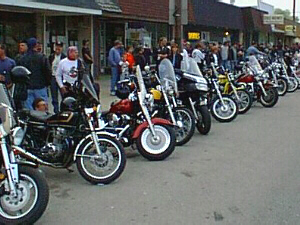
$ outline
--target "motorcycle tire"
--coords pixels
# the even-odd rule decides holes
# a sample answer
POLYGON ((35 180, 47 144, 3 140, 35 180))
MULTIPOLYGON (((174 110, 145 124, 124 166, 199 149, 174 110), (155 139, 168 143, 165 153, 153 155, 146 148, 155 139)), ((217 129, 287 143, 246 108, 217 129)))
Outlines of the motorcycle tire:
POLYGON ((266 96, 265 96, 262 94, 261 93, 260 99, 260 103, 265 107, 270 108, 276 105, 279 99, 279 95, 277 89, 275 87, 271 87, 273 88, 266 89, 266 93, 269 95, 266 96), (269 96, 271 94, 272 95, 271 97, 269 96))
POLYGON ((195 118, 193 114, 189 109, 181 107, 180 107, 173 109, 174 116, 176 121, 178 122, 178 119, 181 123, 181 127, 174 127, 175 131, 176 139, 176 144, 177 146, 181 146, 185 144, 190 141, 194 134, 196 125, 195 118), (180 120, 181 118, 181 122, 180 120))
POLYGON ((207 106, 205 105, 201 106, 198 106, 196 109, 196 111, 198 115, 198 119, 196 123, 196 126, 199 133, 203 135, 207 135, 210 131, 211 127, 211 116, 207 106))
POLYGON ((298 88, 299 83, 297 79, 294 77, 289 77, 289 81, 290 80, 288 84, 290 85, 288 85, 288 89, 287 91, 288 93, 292 93, 296 91, 298 88))
POLYGON ((95 144, 91 137, 85 140, 78 149, 76 161, 77 168, 80 174, 84 179, 92 184, 108 184, 116 180, 121 175, 124 170, 126 163, 126 157, 124 149, 121 143, 116 139, 108 135, 98 134, 98 139, 101 145, 100 146, 101 149, 109 147, 114 148, 116 152, 112 152, 108 149, 103 153, 105 158, 99 159, 99 161, 91 156, 97 155, 96 149, 94 147, 90 158, 86 157, 82 157, 79 155, 90 155, 86 152, 92 148, 89 148, 95 144), (96 173, 102 170, 102 172, 111 171, 110 166, 116 162, 116 166, 111 173, 104 175, 98 175, 92 174, 91 168, 87 168, 86 162, 92 163, 91 167, 95 169, 96 173), (118 158, 116 161, 114 157, 118 158), (87 161, 83 160, 87 159, 87 161))
MULTIPOLYGON (((49 198, 49 188, 45 177, 41 170, 27 166, 21 166, 20 164, 19 168, 19 184, 17 188, 18 194, 23 194, 21 198, 17 200, 11 199, 12 197, 8 195, 4 195, 0 197, 0 224, 33 224, 42 216, 46 209, 48 204, 49 198), (30 203, 31 206, 24 212, 20 211, 27 205, 21 205, 23 204, 30 203), (32 202, 28 198, 33 197, 27 195, 32 195, 31 190, 36 192, 32 202), (9 215, 5 212, 6 208, 10 213, 16 212, 16 215, 9 215), (17 214, 21 212, 21 215, 17 214)), ((1 182, 5 182, 4 180, 1 182)))
POLYGON ((288 85, 289 87, 287 79, 283 78, 278 78, 277 83, 278 81, 278 86, 277 88, 279 96, 285 96, 288 90, 288 85))
POLYGON ((222 109, 221 107, 223 107, 222 104, 221 100, 218 97, 213 100, 211 108, 211 112, 213 117, 218 121, 223 123, 232 121, 237 117, 238 113, 238 106, 236 102, 231 96, 227 95, 222 95, 223 99, 226 104, 226 107, 222 109), (226 111, 228 115, 224 115, 220 114, 223 112, 226 113, 226 111), (228 110, 231 110, 229 113, 228 110))
POLYGON ((175 149, 176 143, 176 137, 174 128, 168 125, 156 124, 154 126, 153 124, 154 130, 155 130, 157 135, 159 135, 160 139, 159 143, 152 143, 154 142, 152 134, 149 128, 148 127, 143 130, 137 139, 136 143, 139 153, 145 158, 151 161, 160 161, 165 159, 171 155, 175 149))
POLYGON ((238 106, 238 113, 240 114, 244 114, 249 111, 252 106, 253 102, 253 98, 249 92, 245 90, 237 90, 237 95, 238 93, 240 100, 241 98, 241 102, 239 102, 234 93, 230 96, 237 102, 238 106))

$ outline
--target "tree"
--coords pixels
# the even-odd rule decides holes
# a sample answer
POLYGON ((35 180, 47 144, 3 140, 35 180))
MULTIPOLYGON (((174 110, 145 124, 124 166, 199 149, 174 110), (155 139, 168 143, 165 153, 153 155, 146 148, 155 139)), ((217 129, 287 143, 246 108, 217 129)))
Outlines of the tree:
MULTIPOLYGON (((285 20, 286 19, 293 20, 293 16, 291 14, 290 10, 286 9, 287 10, 281 10, 283 9, 276 8, 274 12, 274 14, 279 14, 284 15, 285 20)), ((296 22, 299 22, 299 18, 297 16, 296 18, 296 22)))

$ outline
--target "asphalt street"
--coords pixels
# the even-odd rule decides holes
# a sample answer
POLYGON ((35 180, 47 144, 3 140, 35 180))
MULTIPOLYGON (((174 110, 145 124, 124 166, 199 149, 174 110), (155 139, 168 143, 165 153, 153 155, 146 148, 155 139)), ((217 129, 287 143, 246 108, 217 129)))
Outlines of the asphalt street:
POLYGON ((124 225, 131 224, 183 224, 188 225, 197 224, 272 224, 300 224, 300 95, 300 91, 281 98, 277 106, 271 109, 263 108, 258 102, 246 115, 241 115, 234 121, 224 125, 213 120, 212 129, 208 136, 202 136, 196 132, 193 138, 187 145, 177 148, 173 154, 166 160, 162 162, 148 162, 135 151, 129 149, 127 165, 123 174, 116 182, 105 186, 92 186, 77 174, 76 166, 74 174, 66 171, 44 168, 51 190, 50 200, 47 210, 37 224, 41 225, 52 224, 76 225, 89 224, 120 224, 124 225))

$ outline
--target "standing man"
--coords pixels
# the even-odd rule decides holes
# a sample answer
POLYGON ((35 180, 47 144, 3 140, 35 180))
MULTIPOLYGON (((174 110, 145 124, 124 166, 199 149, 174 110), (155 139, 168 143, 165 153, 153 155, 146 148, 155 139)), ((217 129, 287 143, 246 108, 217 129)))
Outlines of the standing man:
POLYGON ((19 52, 15 58, 16 64, 18 64, 20 60, 26 53, 28 49, 27 45, 27 41, 25 40, 23 40, 19 42, 18 47, 18 52, 19 52))
POLYGON ((168 58, 170 54, 170 50, 167 46, 167 38, 165 37, 161 37, 159 40, 159 45, 157 49, 155 49, 154 53, 154 57, 156 62, 157 70, 158 72, 158 67, 160 63, 163 59, 168 58))
POLYGON ((115 90, 117 83, 119 79, 119 72, 118 67, 119 63, 121 60, 120 52, 119 51, 122 46, 122 42, 118 40, 117 39, 114 43, 114 47, 111 48, 109 52, 109 56, 108 59, 109 63, 111 66, 112 75, 111 80, 111 88, 110 93, 111 91, 111 96, 115 96, 115 90))
POLYGON ((26 54, 20 59, 19 65, 26 67, 31 73, 27 92, 28 94, 27 100, 24 103, 24 107, 31 110, 33 109, 32 104, 36 98, 42 98, 46 102, 48 102, 48 98, 47 87, 51 82, 51 68, 48 60, 46 56, 38 52, 38 46, 36 38, 30 38, 28 41, 28 50, 26 54))
POLYGON ((84 63, 84 65, 86 69, 91 75, 91 65, 93 64, 93 60, 89 46, 89 40, 83 40, 82 45, 83 43, 82 51, 82 55, 84 63))
POLYGON ((62 52, 63 48, 63 43, 61 42, 57 42, 55 45, 55 52, 50 55, 49 58, 50 65, 52 69, 52 75, 51 86, 51 90, 52 104, 54 108, 54 112, 55 114, 59 112, 58 96, 59 88, 56 81, 56 74, 59 62, 65 58, 66 58, 66 55, 62 52))
POLYGON ((10 74, 13 67, 16 65, 14 60, 6 56, 6 47, 4 44, 0 44, 0 82, 2 82, 6 84, 9 89, 11 86, 11 78, 10 74))
POLYGON ((222 66, 226 69, 230 69, 229 62, 229 42, 227 41, 221 46, 221 50, 220 54, 221 52, 222 66))
POLYGON ((233 73, 233 71, 234 71, 237 64, 238 58, 238 47, 237 43, 234 43, 233 47, 232 45, 229 51, 230 66, 233 73))
POLYGON ((202 47, 202 44, 201 43, 197 43, 194 50, 193 50, 192 54, 192 58, 194 58, 197 63, 200 70, 202 71, 204 66, 204 64, 205 54, 201 51, 202 47))

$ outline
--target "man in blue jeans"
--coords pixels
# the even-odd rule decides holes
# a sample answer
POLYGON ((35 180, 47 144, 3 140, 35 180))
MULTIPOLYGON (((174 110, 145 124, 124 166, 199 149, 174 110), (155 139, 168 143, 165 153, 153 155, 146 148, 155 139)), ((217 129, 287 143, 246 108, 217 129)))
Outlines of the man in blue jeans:
POLYGON ((111 48, 109 52, 109 56, 108 59, 109 63, 111 66, 112 75, 111 80, 111 89, 110 91, 112 96, 115 96, 115 90, 117 83, 119 80, 119 70, 118 66, 120 61, 121 61, 120 51, 119 50, 122 46, 122 42, 118 40, 117 39, 114 43, 114 47, 111 48))
POLYGON ((24 103, 24 107, 28 109, 32 110, 33 108, 32 104, 36 98, 42 98, 48 104, 48 96, 47 87, 51 82, 52 75, 51 72, 51 68, 48 60, 46 56, 38 52, 38 47, 36 38, 30 38, 28 41, 28 50, 26 54, 20 59, 19 64, 20 65, 25 67, 31 72, 28 89, 27 91, 28 95, 27 99, 24 103))

